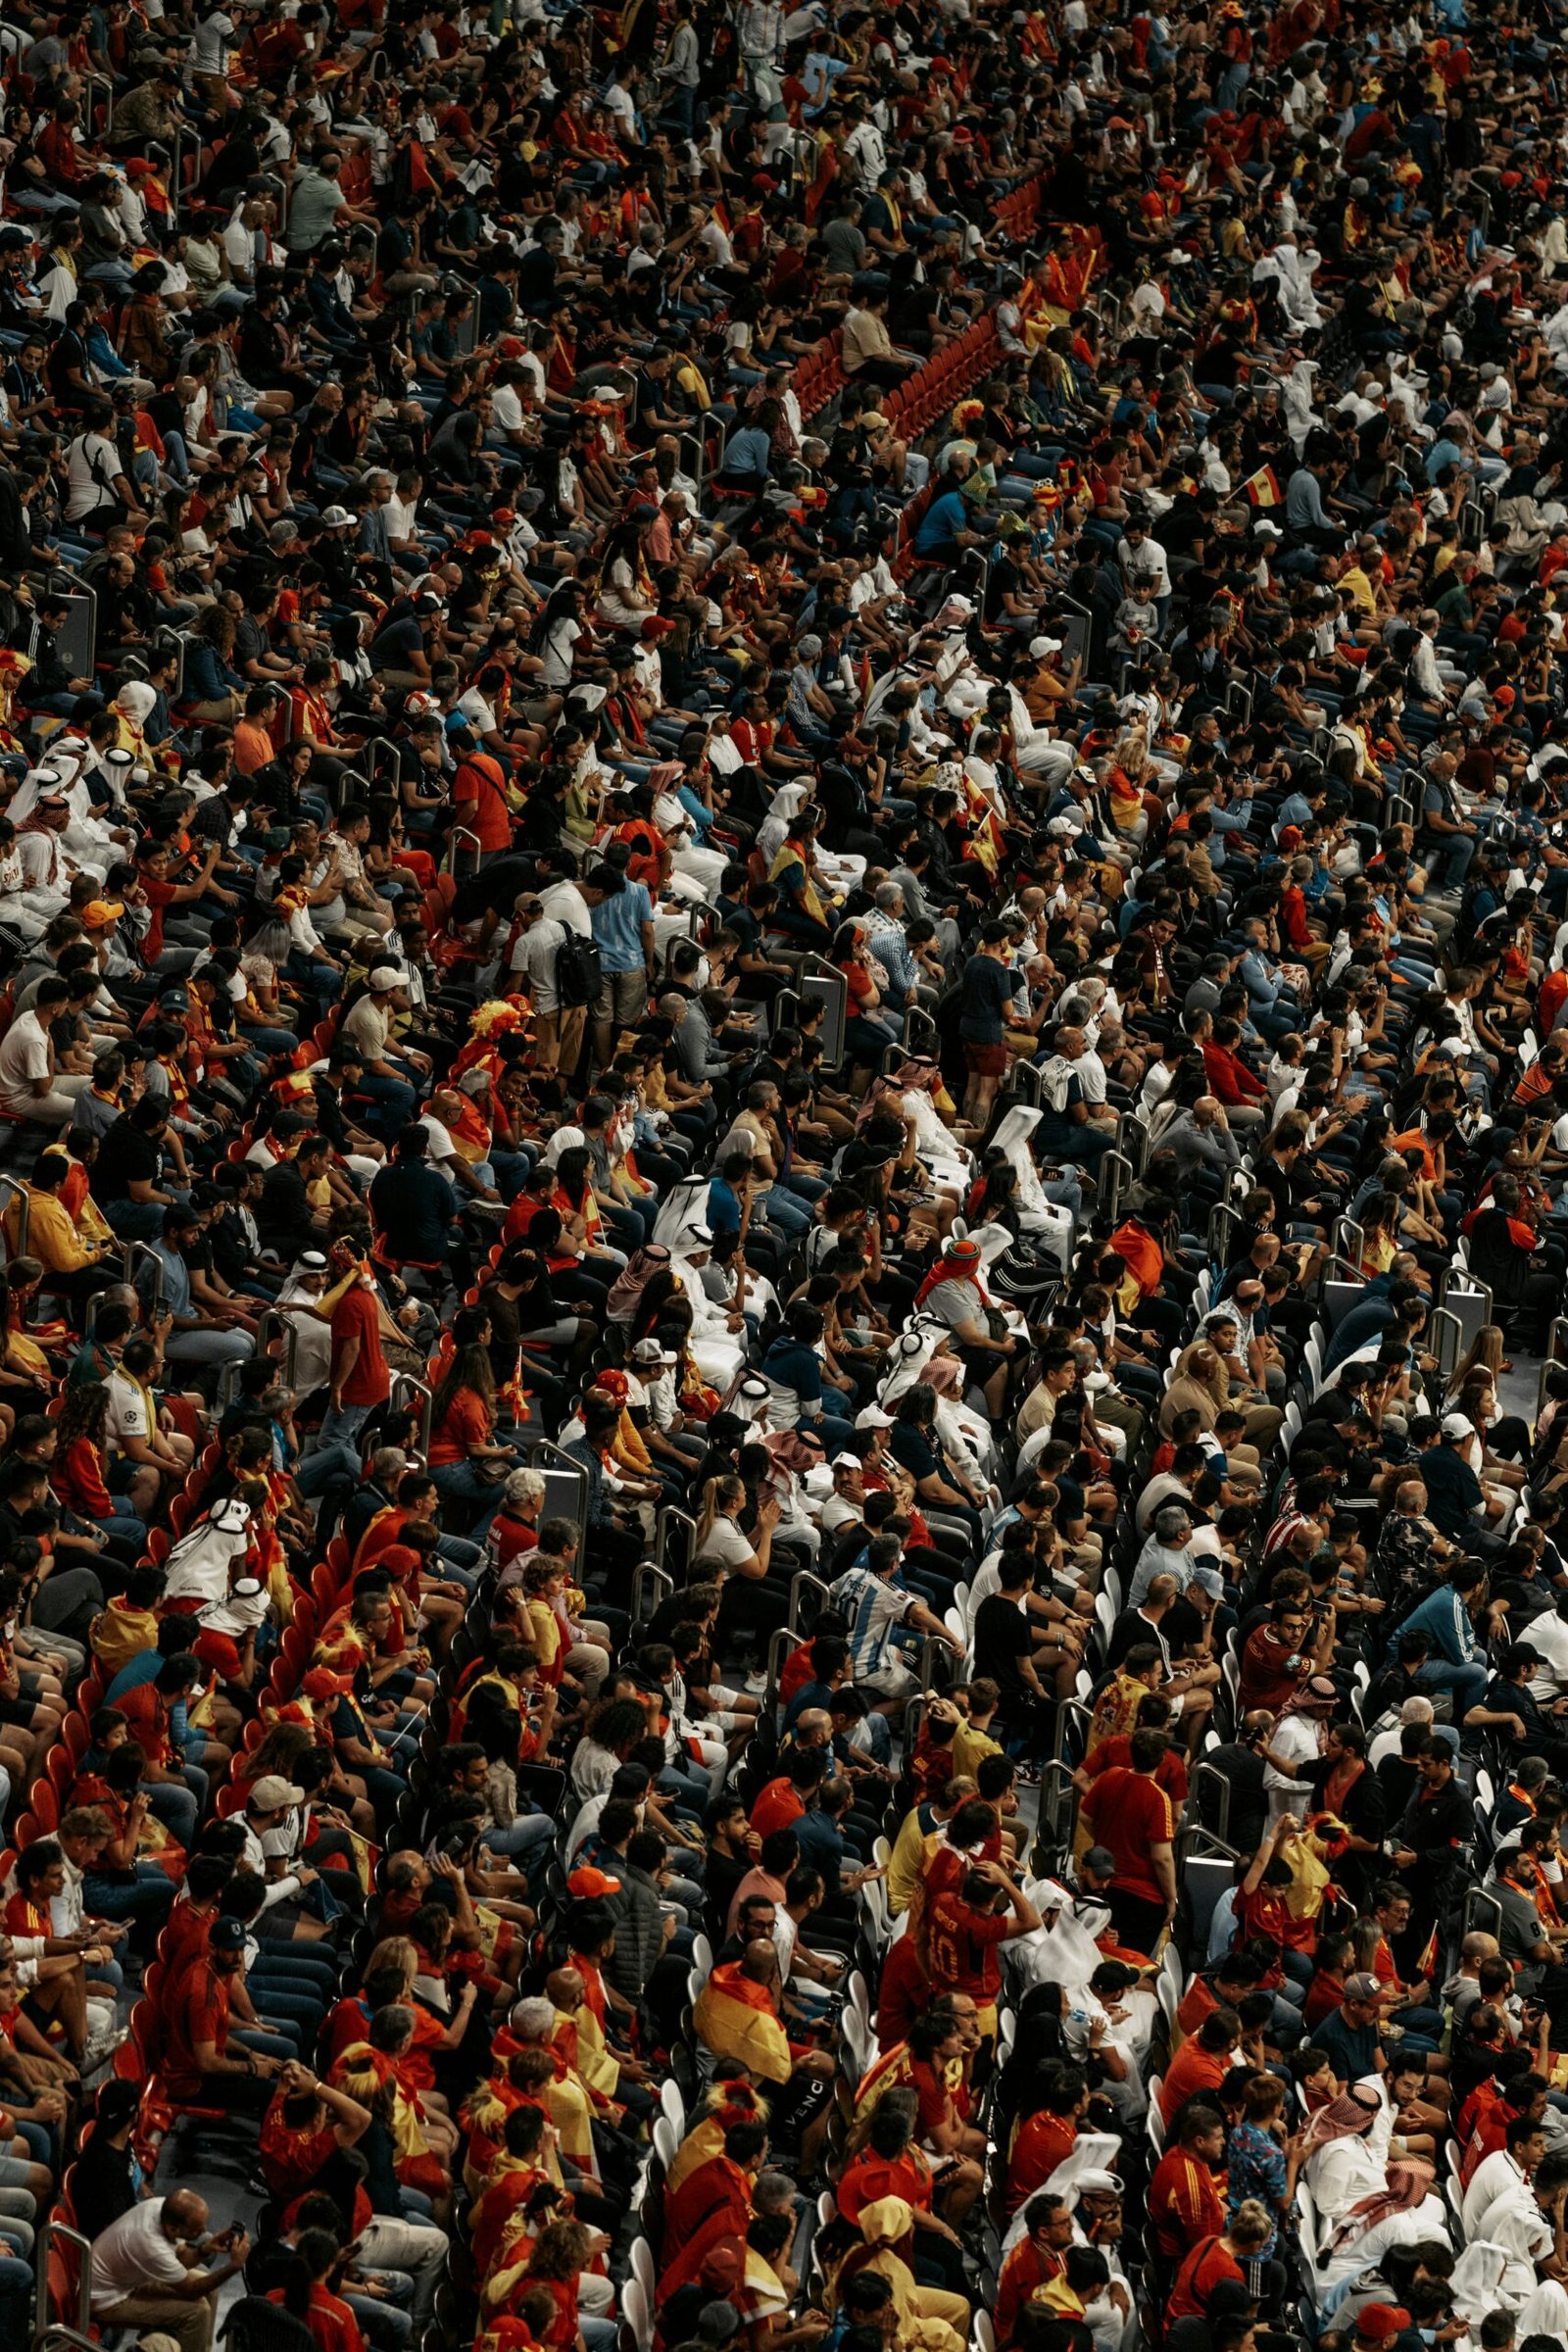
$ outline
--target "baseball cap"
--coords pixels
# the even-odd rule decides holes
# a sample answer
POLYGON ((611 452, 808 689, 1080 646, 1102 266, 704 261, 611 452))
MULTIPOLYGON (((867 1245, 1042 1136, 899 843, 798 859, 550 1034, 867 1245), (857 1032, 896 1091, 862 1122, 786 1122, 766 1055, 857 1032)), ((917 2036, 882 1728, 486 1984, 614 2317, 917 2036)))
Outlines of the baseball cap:
POLYGON ((846 1450, 839 1453, 831 1458, 830 1467, 835 1470, 842 1468, 858 1471, 861 1470, 864 1466, 859 1457, 854 1453, 846 1450))
POLYGON ((403 984, 405 976, 397 967, 384 964, 374 968, 369 975, 368 984, 372 992, 378 993, 391 990, 403 984))
POLYGON ((226 1951, 238 1951, 246 1948, 246 1930, 239 1921, 231 1917, 225 1917, 218 1921, 210 1931, 209 1940, 211 1948, 226 1951))
POLYGON ((260 1810, 269 1812, 295 1806, 304 1802, 306 1792, 299 1786, 289 1783, 280 1776, 269 1775, 256 1782, 252 1788, 250 1802, 260 1810))
POLYGON ((640 1363, 671 1363, 677 1360, 673 1351, 667 1348, 656 1338, 651 1336, 636 1343, 632 1352, 634 1360, 640 1363))
POLYGON ((885 1429, 894 1426, 894 1417, 873 1404, 862 1408, 857 1413, 855 1426, 858 1428, 885 1429))
POLYGON ((1468 1438, 1474 1434, 1473 1424, 1467 1416, 1460 1412, 1450 1412, 1443 1417, 1441 1428, 1442 1436, 1457 1438, 1468 1438))
POLYGON ((1083 1857, 1083 1865, 1099 1875, 1113 1873, 1117 1867, 1115 1858, 1111 1851, 1102 1845, 1093 1845, 1083 1857))
POLYGON ((1375 2302, 1363 2306, 1353 2322, 1356 2334, 1371 2342, 1388 2342, 1412 2325, 1411 2316, 1405 2308, 1375 2302))
POLYGON ((617 1894, 620 1890, 619 1883, 594 1866, 584 1865, 573 1871, 567 1879, 568 1891, 574 1896, 587 1898, 617 1894))
POLYGON ((1381 1990, 1378 1979, 1369 1972, 1357 1972, 1346 1979, 1344 1988, 1346 1997, 1358 2001, 1376 2000, 1381 1990))
POLYGON ((95 900, 87 904, 81 910, 81 919, 85 928, 103 930, 124 914, 124 906, 122 902, 95 900))
POLYGON ((329 528, 343 527, 352 523, 354 518, 350 511, 335 503, 322 512, 320 518, 323 526, 329 528))
POLYGON ((1031 657, 1038 660, 1062 649, 1062 641, 1052 637, 1041 635, 1031 640, 1028 650, 1031 657))

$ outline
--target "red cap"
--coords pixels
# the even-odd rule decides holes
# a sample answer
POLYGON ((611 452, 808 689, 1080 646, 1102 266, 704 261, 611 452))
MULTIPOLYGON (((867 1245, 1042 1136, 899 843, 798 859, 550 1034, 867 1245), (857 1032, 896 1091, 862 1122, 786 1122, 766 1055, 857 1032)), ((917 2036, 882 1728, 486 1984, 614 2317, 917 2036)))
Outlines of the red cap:
POLYGON ((614 1894, 620 1891, 618 1882, 593 1866, 585 1865, 573 1871, 567 1879, 568 1891, 574 1896, 588 1898, 614 1894))

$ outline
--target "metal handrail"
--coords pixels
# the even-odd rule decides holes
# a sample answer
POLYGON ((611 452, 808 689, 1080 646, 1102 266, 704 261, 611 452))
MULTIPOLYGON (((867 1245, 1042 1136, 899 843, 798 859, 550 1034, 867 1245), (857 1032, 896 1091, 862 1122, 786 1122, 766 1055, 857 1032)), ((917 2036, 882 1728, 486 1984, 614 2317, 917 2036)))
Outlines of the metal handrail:
POLYGON ((368 740, 364 749, 367 778, 374 784, 384 755, 390 755, 394 785, 402 786, 403 747, 393 739, 378 735, 368 740))
POLYGON ((1074 1717, 1081 1717, 1085 1726, 1087 1750, 1087 1734, 1093 1723, 1092 1710, 1075 1697, 1058 1699, 1051 1761, 1062 1762, 1066 1730, 1074 1717))
MULTIPOLYGON (((21 1203, 16 1245, 14 1251, 6 1242, 4 1253, 8 1261, 11 1256, 25 1254, 30 1219, 30 1193, 25 1181, 0 1172, 0 1193, 15 1194, 21 1203)), ((3 1230, 4 1205, 0 1203, 0 1230, 3 1230)))
POLYGON ((433 1392, 427 1384, 410 1373, 399 1371, 393 1374, 390 1386, 389 1402, 393 1408, 404 1406, 411 1392, 423 1399, 419 1419, 419 1453, 427 1460, 430 1446, 433 1409, 433 1392))
POLYGON ((1125 1109, 1117 1112, 1116 1147, 1118 1155, 1123 1156, 1140 1179, 1146 1172, 1150 1148, 1149 1128, 1133 1109, 1125 1109))
POLYGON ((1538 1418, 1545 1400, 1546 1373, 1554 1366, 1559 1368, 1568 1367, 1568 1317, 1558 1316, 1553 1319, 1548 1336, 1548 1344, 1538 1378, 1536 1411, 1538 1418), (1563 1351, 1559 1352, 1559 1346, 1563 1344, 1563 1351))
POLYGON ((646 1590, 651 1581, 654 1588, 656 1605, 672 1594, 674 1590, 673 1580, 662 1567, 651 1561, 645 1561, 633 1572, 631 1602, 631 1619, 634 1627, 644 1622, 645 1616, 643 1604, 646 1590))
POLYGON ((38 2291, 37 2314, 37 2340, 56 2330, 75 2342, 90 2340, 91 2319, 90 2310, 92 2243, 86 2236, 51 2215, 39 2224, 35 2253, 38 2291), (76 2251, 78 2276, 77 2309, 74 2327, 51 2321, 49 2314, 49 2251, 53 2244, 64 2241, 76 2251))
MULTIPOLYGON (((697 1523, 694 1517, 672 1504, 661 1505, 656 1517, 655 1558, 661 1569, 666 1569, 669 1547, 669 1537, 672 1526, 685 1531, 686 1543, 685 1567, 688 1580, 696 1557, 697 1523)), ((669 1572, 673 1590, 673 1571, 669 1572)))
POLYGON ((785 1658, 804 1643, 805 1637, 787 1626, 776 1628, 769 1641, 766 1675, 766 1705, 771 1706, 775 1701, 783 1665, 785 1658))
POLYGON ((144 1257, 152 1260, 155 1274, 151 1310, 155 1313, 163 1302, 165 1268, 161 1254, 148 1244, 133 1239, 124 1246, 122 1280, 133 1287, 138 1260, 144 1257))
POLYGON ((1458 1317, 1445 1306, 1435 1307, 1429 1317, 1427 1334, 1438 1368, 1437 1377, 1440 1384, 1446 1382, 1458 1362, 1463 1341, 1463 1329, 1458 1317))
POLYGON ((531 1441, 528 1449, 529 1466, 567 1474, 576 1482, 578 1490, 578 1523, 584 1543, 586 1542, 590 1487, 588 1471, 551 1440, 542 1438, 531 1441))
POLYGON ((1206 1243, 1210 1257, 1223 1265, 1226 1261, 1232 1233, 1243 1223, 1241 1213, 1230 1201, 1220 1200, 1214 1203, 1209 1215, 1206 1234, 1206 1243))
MULTIPOLYGON (((34 2352, 51 2352, 52 2347, 71 2347, 73 2352, 101 2352, 101 2347, 80 2331, 58 2322, 46 2320, 35 2331, 32 2340, 34 2352)), ((43 2294, 47 2295, 46 2272, 40 2265, 39 2281, 43 2294)))
POLYGON ((258 1319, 256 1349, 258 1355, 266 1354, 274 1325, 281 1336, 283 1344, 283 1372, 285 1383, 292 1391, 294 1384, 299 1332, 283 1309, 273 1304, 266 1307, 258 1319))
POLYGON ((1051 1757, 1040 1761, 1040 1797, 1037 1815, 1037 1833, 1032 1858, 1037 1874, 1043 1871, 1042 1850, 1060 1850, 1066 1843, 1071 1831, 1074 1785, 1072 1770, 1061 1758, 1051 1757), (1048 1803, 1050 1816, 1048 1831, 1048 1803))
POLYGON ((1104 1214, 1113 1219, 1118 1213, 1125 1194, 1129 1193, 1137 1177, 1131 1161, 1123 1152, 1114 1150, 1102 1154, 1097 1176, 1101 1185, 1100 1205, 1104 1214))
POLYGON ((1195 1793, 1200 1778, 1211 1780, 1218 1785, 1220 1792, 1218 1838, 1223 1840, 1228 1838, 1230 1805, 1232 1793, 1232 1785, 1228 1777, 1216 1766, 1200 1758, 1195 1764, 1191 1777, 1191 1785, 1195 1793))
POLYGON ((830 1597, 830 1587, 810 1572, 803 1569, 796 1572, 791 1581, 788 1613, 786 1622, 789 1632, 799 1632, 800 1602, 803 1592, 808 1588, 813 1589, 825 1599, 830 1597))
POLYGON ((1214 1858, 1223 1857, 1238 1865, 1247 1858, 1226 1839, 1200 1823, 1185 1822, 1178 1833, 1176 1841, 1182 1862, 1194 1858, 1193 1846, 1200 1843, 1214 1858))
POLYGON ((458 879, 458 861, 461 844, 471 844, 474 860, 474 871, 478 872, 483 854, 482 845, 476 832, 466 826, 454 825, 449 837, 448 872, 454 879, 458 879))
POLYGON ((1356 1278, 1360 1278, 1365 1245, 1364 1229, 1356 1220, 1347 1215, 1341 1215, 1335 1218, 1331 1233, 1331 1247, 1333 1259, 1350 1266, 1356 1278), (1353 1236, 1353 1250, 1348 1247, 1348 1240, 1353 1236))

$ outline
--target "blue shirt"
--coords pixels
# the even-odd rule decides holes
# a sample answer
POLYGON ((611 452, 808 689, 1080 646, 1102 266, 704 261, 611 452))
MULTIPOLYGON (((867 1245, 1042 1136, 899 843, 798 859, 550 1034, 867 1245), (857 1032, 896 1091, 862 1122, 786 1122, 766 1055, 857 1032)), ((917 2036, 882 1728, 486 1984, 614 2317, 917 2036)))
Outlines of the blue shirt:
POLYGON ((722 1233, 740 1233, 741 1211, 739 1200, 732 1187, 720 1176, 715 1176, 710 1183, 707 1201, 706 1220, 714 1235, 722 1233))
POLYGON ((620 893, 605 899, 590 910, 592 936, 600 952, 602 970, 608 974, 631 973, 644 969, 646 960, 641 933, 643 925, 653 923, 653 906, 648 891, 641 882, 626 880, 620 893))
MULTIPOLYGON (((163 1267, 163 1301, 176 1318, 189 1318, 194 1314, 188 1270, 181 1254, 161 1240, 148 1245, 163 1267)), ((135 1286, 144 1305, 151 1306, 156 1277, 154 1267, 144 1259, 135 1286)))
POLYGON ((968 516, 964 501, 956 489, 947 492, 933 501, 916 529, 914 544, 916 553, 922 555, 939 553, 953 544, 956 532, 966 527, 968 516))
MULTIPOLYGON (((1458 1594, 1449 1586, 1442 1586, 1405 1618, 1398 1629, 1401 1634, 1417 1630, 1429 1636, 1434 1651, 1450 1664, 1464 1664, 1480 1656, 1473 1626, 1458 1594)), ((1421 1477, 1426 1484, 1426 1455, 1422 1457, 1421 1477)))
POLYGON ((800 1341, 784 1338, 775 1342, 765 1355, 761 1368, 763 1376, 783 1390, 793 1392, 799 1399, 804 1419, 814 1418, 822 1397, 822 1364, 815 1348, 800 1341))

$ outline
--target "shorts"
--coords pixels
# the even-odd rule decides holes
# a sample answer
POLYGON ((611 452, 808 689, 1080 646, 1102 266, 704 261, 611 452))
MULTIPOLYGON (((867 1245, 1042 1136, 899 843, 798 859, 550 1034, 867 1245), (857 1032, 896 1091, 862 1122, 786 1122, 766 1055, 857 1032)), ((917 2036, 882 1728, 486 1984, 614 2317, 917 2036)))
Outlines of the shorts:
POLYGON ((634 1027, 641 1022, 648 1005, 648 985, 646 972, 640 968, 631 972, 602 973, 600 990, 595 1008, 595 1019, 602 1023, 612 1023, 621 1028, 634 1027))
POLYGON ((1001 1076, 1005 1074, 1009 1057, 1005 1043, 982 1044, 963 1039, 962 1044, 965 1067, 972 1075, 1001 1076))

